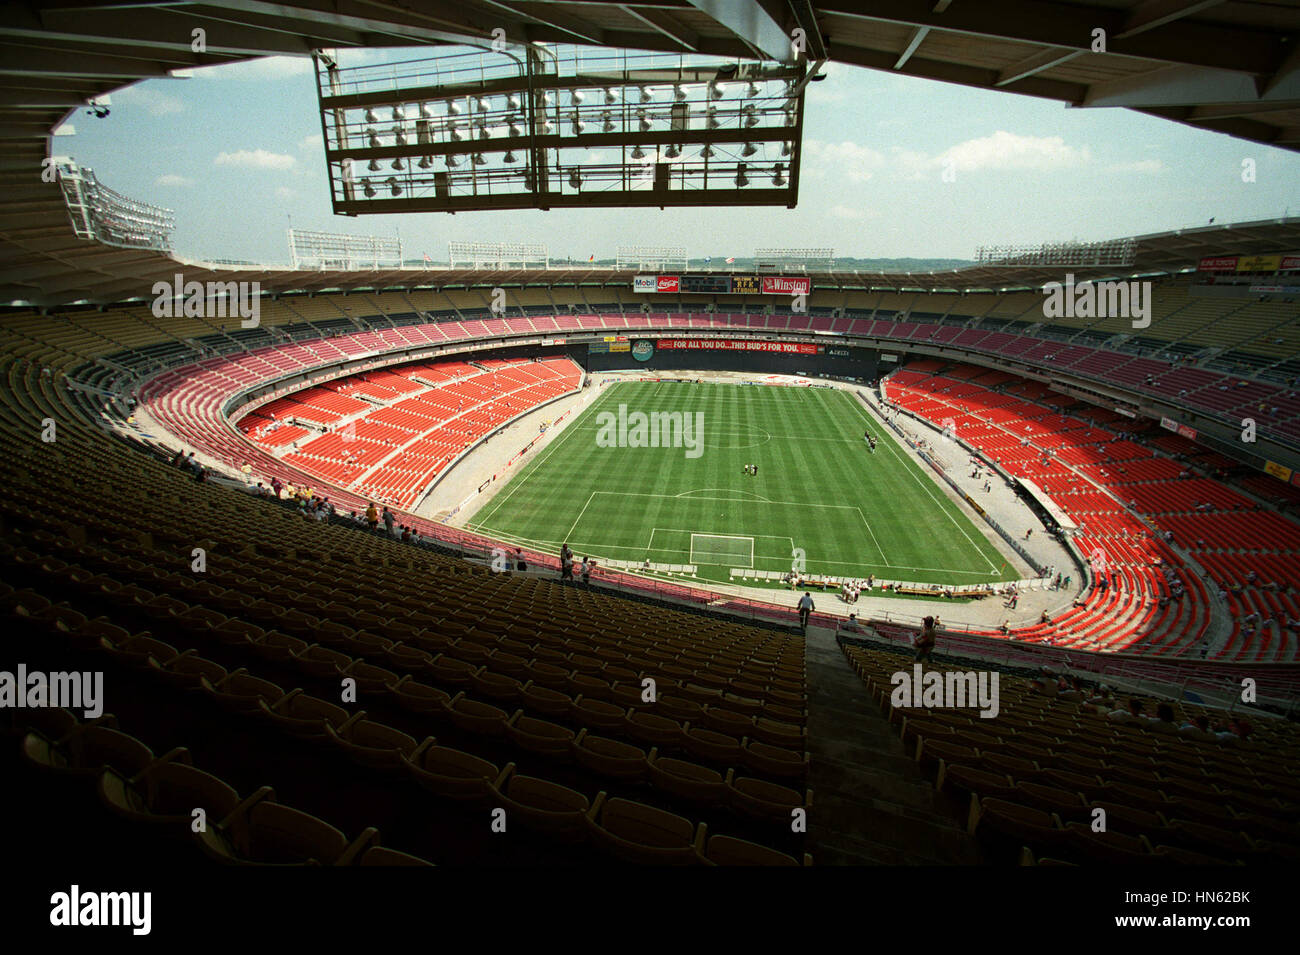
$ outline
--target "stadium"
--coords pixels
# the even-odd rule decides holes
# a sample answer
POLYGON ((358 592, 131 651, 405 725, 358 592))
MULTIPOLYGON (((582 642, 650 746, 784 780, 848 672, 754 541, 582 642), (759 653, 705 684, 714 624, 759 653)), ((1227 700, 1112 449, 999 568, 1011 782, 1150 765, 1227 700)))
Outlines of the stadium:
POLYGON ((43 4, 5 15, 0 81, 7 132, 0 258, 5 411, 0 506, 4 659, 0 661, 7 843, 95 866, 120 857, 179 874, 223 866, 1129 866, 1276 866, 1300 855, 1300 517, 1300 217, 1278 216, 1067 241, 988 243, 966 264, 901 271, 753 233, 753 255, 711 256, 637 225, 651 206, 795 206, 817 160, 800 140, 825 62, 1070 103, 1117 106, 1202 135, 1286 153, 1300 149, 1295 10, 1266 3, 955 3, 506 3, 333 5, 43 4), (57 130, 114 108, 108 96, 142 79, 277 54, 310 56, 335 215, 550 209, 548 222, 606 206, 630 210, 622 244, 578 262, 512 236, 450 242, 445 264, 386 238, 291 228, 289 266, 182 257, 171 246, 179 217, 70 157, 57 130), (405 47, 386 80, 345 51, 405 47), (502 69, 491 60, 496 26, 528 48, 502 69), (632 150, 704 157, 633 173, 632 150), (456 49, 436 78, 410 48, 456 49), (568 61, 561 43, 598 52, 568 61), (1113 39, 1090 48, 1092 23, 1113 39))

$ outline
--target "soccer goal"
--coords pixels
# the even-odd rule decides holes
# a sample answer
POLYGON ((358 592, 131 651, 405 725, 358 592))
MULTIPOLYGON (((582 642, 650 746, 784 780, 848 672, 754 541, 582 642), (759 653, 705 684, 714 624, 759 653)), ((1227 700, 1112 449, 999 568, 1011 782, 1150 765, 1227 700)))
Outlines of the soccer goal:
POLYGON ((753 568, 754 537, 701 534, 692 533, 690 545, 690 563, 697 565, 719 565, 734 568, 753 568))

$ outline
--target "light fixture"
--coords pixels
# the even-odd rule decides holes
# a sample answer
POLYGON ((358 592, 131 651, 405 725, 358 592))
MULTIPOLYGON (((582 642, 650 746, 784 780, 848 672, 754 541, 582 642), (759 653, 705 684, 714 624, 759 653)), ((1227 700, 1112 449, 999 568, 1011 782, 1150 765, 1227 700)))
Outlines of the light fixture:
POLYGON ((456 167, 459 163, 459 158, 455 155, 448 154, 445 158, 446 165, 449 167, 456 167))
POLYGON ((583 133, 586 125, 580 118, 578 111, 574 110, 571 123, 573 135, 578 135, 583 133))
POLYGON ((644 103, 653 101, 653 90, 649 87, 638 87, 638 100, 640 103, 644 103))
POLYGON ((472 164, 478 166, 486 164, 486 160, 482 153, 477 153, 473 155, 472 164))
POLYGON ((784 176, 785 163, 777 163, 775 169, 772 179, 774 186, 779 187, 784 187, 787 182, 784 176))
POLYGON ((386 180, 386 184, 388 185, 393 196, 397 196, 401 194, 401 187, 398 183, 396 177, 390 177, 386 180))
POLYGON ((510 137, 518 137, 522 135, 522 129, 518 124, 513 121, 510 121, 508 129, 510 137))
POLYGON ((453 122, 448 124, 448 130, 453 141, 461 141, 465 138, 460 129, 459 124, 453 122))
POLYGON ((747 158, 756 154, 757 148, 753 143, 747 142, 744 146, 741 153, 742 156, 747 158))
POLYGON ((369 179, 363 179, 362 181, 363 191, 366 198, 373 198, 376 196, 376 192, 369 179))
POLYGON ((724 94, 724 89, 722 85, 716 81, 710 85, 709 90, 710 98, 717 100, 722 98, 724 94))
POLYGON ((402 146, 407 145, 407 136, 405 132, 399 128, 395 132, 395 139, 396 145, 402 146))
POLYGON ((554 130, 554 125, 548 120, 544 120, 541 129, 543 135, 548 135, 552 134, 554 130))
POLYGON ((376 159, 372 158, 367 165, 367 169, 372 172, 380 171, 381 167, 379 161, 376 159))
POLYGON ((707 110, 707 128, 711 129, 715 129, 719 128, 720 124, 717 118, 717 107, 713 106, 709 106, 707 110))
POLYGON ((683 102, 687 100, 687 95, 684 89, 681 85, 674 86, 674 97, 677 102, 683 102))
POLYGON ((575 89, 571 91, 571 101, 574 106, 581 104, 585 98, 585 93, 581 90, 575 89))
POLYGON ((631 158, 637 160, 643 159, 645 155, 644 151, 638 144, 633 150, 631 154, 631 158))
POLYGON ((448 102, 448 115, 461 115, 463 112, 463 108, 458 102, 453 100, 448 102))
POLYGON ((427 169, 431 167, 433 162, 432 158, 428 156, 423 156, 417 164, 420 169, 427 169))
POLYGON ((612 120, 610 111, 602 111, 602 131, 606 133, 614 132, 615 126, 612 120))
POLYGON ((477 123, 478 134, 480 139, 486 139, 490 138, 490 132, 485 122, 480 119, 477 123))
POLYGON ((606 88, 604 95, 604 101, 607 105, 611 105, 617 103, 617 96, 612 88, 606 88))
POLYGON ((372 131, 368 135, 368 140, 370 148, 380 148, 380 143, 379 138, 376 132, 372 131))
POLYGON ((714 157, 715 153, 710 144, 706 144, 699 154, 701 158, 709 159, 714 157))
POLYGON ((638 109, 637 114, 639 126, 641 132, 647 132, 651 130, 651 121, 646 114, 645 109, 638 109))
POLYGON ((748 98, 752 98, 758 95, 760 91, 760 86, 756 83, 751 81, 748 86, 747 91, 748 98))
POLYGON ((739 163, 737 169, 737 174, 734 181, 737 188, 742 188, 750 183, 746 173, 747 163, 739 163))
POLYGON ((365 110, 364 118, 369 123, 373 123, 378 121, 377 116, 373 110, 369 108, 365 110))
POLYGON ((517 162, 517 158, 512 151, 507 151, 503 158, 503 162, 507 164, 512 164, 517 162))
POLYGON ((395 122, 399 122, 405 119, 405 112, 400 105, 392 107, 392 118, 395 122))
POLYGON ((673 159, 677 158, 681 155, 681 151, 680 147, 674 144, 670 144, 665 150, 664 154, 666 158, 673 159))
POLYGON ((786 157, 791 156, 793 152, 792 143, 788 141, 782 143, 781 156, 786 157))
POLYGON ((519 110, 521 107, 521 99, 517 93, 510 93, 507 98, 507 104, 509 109, 514 110, 519 110))
POLYGON ((395 170, 401 171, 405 169, 405 166, 402 157, 396 157, 390 166, 395 170))
POLYGON ((422 103, 419 108, 419 113, 421 118, 428 119, 434 118, 434 113, 430 104, 426 103, 422 103))
POLYGON ((579 189, 581 184, 581 177, 576 170, 571 172, 568 181, 571 188, 575 189, 579 189))
POLYGON ((554 104, 554 95, 548 90, 543 92, 543 101, 544 105, 549 106, 554 104))
POLYGON ((759 120, 757 116, 754 108, 752 104, 746 106, 744 112, 744 125, 747 127, 752 127, 758 124, 759 120))

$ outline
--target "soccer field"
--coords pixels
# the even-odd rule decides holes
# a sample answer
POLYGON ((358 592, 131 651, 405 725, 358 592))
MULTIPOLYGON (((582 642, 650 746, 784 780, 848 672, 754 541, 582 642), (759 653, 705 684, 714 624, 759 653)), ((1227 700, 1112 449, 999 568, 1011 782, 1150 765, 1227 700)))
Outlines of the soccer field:
POLYGON ((1015 569, 852 395, 838 389, 707 384, 633 382, 610 385, 555 441, 527 464, 467 526, 494 537, 555 552, 567 541, 578 557, 694 565, 700 578, 726 583, 735 568, 787 572, 801 551, 808 574, 965 585, 1017 578, 1015 569), (681 413, 702 432, 685 431, 686 447, 610 446, 612 438, 638 443, 631 427, 618 434, 619 406, 634 427, 637 413, 681 413), (872 455, 862 436, 867 429, 878 439, 872 455), (758 465, 757 476, 745 472, 749 463, 758 465))

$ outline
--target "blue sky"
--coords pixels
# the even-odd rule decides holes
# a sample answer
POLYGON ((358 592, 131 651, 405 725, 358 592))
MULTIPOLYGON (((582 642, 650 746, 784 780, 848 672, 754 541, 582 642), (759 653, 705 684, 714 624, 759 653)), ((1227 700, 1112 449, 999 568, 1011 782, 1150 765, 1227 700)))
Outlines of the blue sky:
POLYGON ((401 235, 405 255, 446 260, 448 241, 545 242, 552 256, 612 257, 618 245, 685 245, 690 256, 749 255, 757 247, 833 247, 839 256, 972 258, 977 245, 1101 239, 1207 224, 1300 214, 1300 155, 1121 110, 1065 108, 1062 104, 832 64, 807 97, 800 201, 797 208, 521 211, 336 218, 330 208, 314 82, 309 59, 278 57, 195 71, 190 78, 147 81, 111 94, 111 116, 101 120, 79 112, 71 120, 76 135, 54 139, 54 151, 93 168, 101 181, 119 192, 176 210, 175 250, 184 257, 249 259, 271 265, 288 263, 287 227, 365 234, 401 235), (1242 160, 1255 160, 1256 182, 1242 182, 1242 160), (942 170, 951 163, 956 181, 943 181, 942 170))

